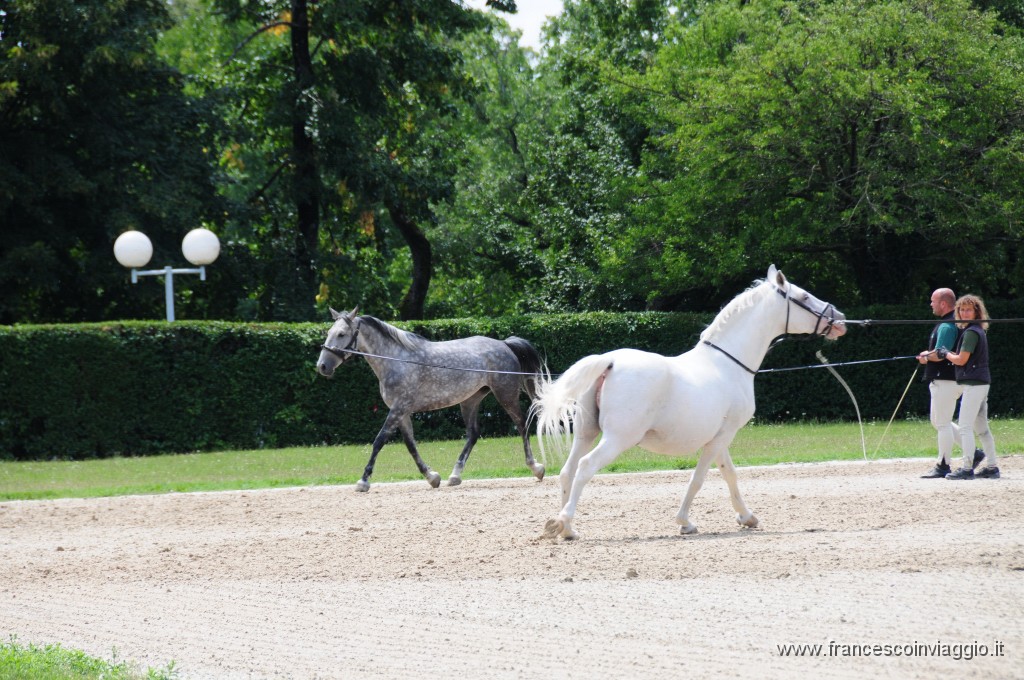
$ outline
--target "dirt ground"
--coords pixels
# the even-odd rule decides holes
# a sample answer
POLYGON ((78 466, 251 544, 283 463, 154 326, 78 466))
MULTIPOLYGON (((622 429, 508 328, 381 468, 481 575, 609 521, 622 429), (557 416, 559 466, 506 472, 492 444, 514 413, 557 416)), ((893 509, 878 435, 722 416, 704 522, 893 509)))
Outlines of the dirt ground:
POLYGON ((740 468, 740 489, 762 526, 754 531, 737 527, 723 479, 712 470, 690 513, 701 533, 680 537, 674 518, 690 472, 598 476, 585 490, 576 523, 582 539, 572 542, 540 538, 545 520, 557 514, 557 478, 474 481, 433 491, 425 482, 374 485, 368 495, 337 487, 0 503, 0 636, 40 644, 51 643, 162 669, 172 660, 181 678, 421 678, 434 673, 472 678, 613 678, 792 677, 1024 678, 1024 456, 1001 459, 1003 479, 966 482, 919 479, 929 460, 740 468), (801 646, 805 656, 786 655, 788 645, 801 646))

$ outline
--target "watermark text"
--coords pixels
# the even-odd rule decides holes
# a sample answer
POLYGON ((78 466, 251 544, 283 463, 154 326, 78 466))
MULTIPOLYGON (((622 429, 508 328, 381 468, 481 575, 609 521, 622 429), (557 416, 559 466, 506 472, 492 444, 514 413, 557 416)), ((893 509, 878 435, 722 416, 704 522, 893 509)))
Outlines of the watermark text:
POLYGON ((1004 644, 996 640, 992 645, 976 642, 966 644, 954 643, 914 641, 910 643, 887 644, 875 643, 842 643, 830 640, 827 644, 779 644, 775 646, 780 657, 898 657, 921 658, 925 657, 948 658, 959 661, 969 661, 976 658, 991 657, 1001 657, 1005 655, 1004 644))

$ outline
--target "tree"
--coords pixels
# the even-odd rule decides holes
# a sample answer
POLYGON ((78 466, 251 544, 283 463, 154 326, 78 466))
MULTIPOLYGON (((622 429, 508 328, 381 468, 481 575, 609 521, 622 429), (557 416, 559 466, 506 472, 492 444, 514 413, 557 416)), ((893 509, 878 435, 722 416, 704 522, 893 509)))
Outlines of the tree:
POLYGON ((439 242, 446 255, 442 269, 455 280, 446 282, 444 304, 454 310, 479 310, 486 313, 644 307, 644 297, 609 280, 601 269, 611 237, 628 227, 628 189, 641 157, 648 127, 623 103, 636 96, 618 91, 600 76, 603 63, 641 68, 653 52, 673 11, 689 3, 650 1, 623 3, 616 0, 569 1, 547 28, 547 48, 538 60, 528 58, 505 30, 468 41, 466 48, 471 70, 484 89, 462 120, 468 141, 454 205, 442 210, 439 242))
POLYGON ((1024 28, 1024 3, 1019 0, 974 0, 973 5, 979 9, 984 10, 992 10, 996 12, 1000 18, 1008 24, 1018 29, 1024 28))
MULTIPOLYGON (((624 234, 617 249, 634 252, 653 274, 648 280, 667 294, 679 295, 703 280, 719 286, 741 274, 752 277, 768 258, 807 280, 832 281, 833 290, 871 302, 900 301, 951 279, 960 287, 1014 296, 1022 273, 1018 263, 1024 196, 1016 179, 1024 168, 1022 42, 1003 31, 994 15, 979 13, 963 0, 903 2, 847 0, 820 4, 780 2, 714 4, 696 25, 671 32, 652 69, 631 79, 631 88, 657 93, 649 98, 648 122, 659 134, 646 155, 635 216, 646 227, 624 234)), ((641 275, 633 265, 624 270, 641 275)))
MULTIPOLYGON (((253 29, 233 55, 232 63, 244 62, 250 45, 279 28, 287 30, 288 40, 266 55, 265 70, 288 74, 277 92, 256 92, 257 82, 239 83, 238 90, 259 113, 265 142, 256 136, 242 144, 241 155, 272 154, 260 164, 274 171, 249 181, 260 188, 260 200, 273 203, 262 218, 279 224, 279 234, 295 234, 286 271, 294 272, 294 295, 276 316, 311 318, 314 296, 326 301, 359 290, 356 273, 385 283, 389 276, 379 269, 392 267, 392 232, 408 247, 411 283, 397 307, 403 318, 422 317, 433 268, 432 252, 425 227, 433 218, 430 205, 451 196, 451 173, 444 161, 446 148, 427 134, 437 120, 455 113, 454 102, 471 93, 455 43, 459 36, 484 26, 483 16, 449 0, 397 0, 390 2, 309 3, 305 0, 253 4, 229 0, 216 0, 215 4, 230 20, 253 29), (280 131, 291 131, 286 141, 280 131)), ((514 11, 514 3, 490 3, 514 11)))
POLYGON ((433 288, 428 305, 432 316, 498 315, 518 310, 521 299, 534 295, 533 285, 544 272, 538 246, 544 245, 533 207, 526 198, 535 164, 535 150, 551 107, 550 92, 538 83, 528 52, 518 45, 517 37, 503 20, 494 18, 491 30, 467 36, 461 45, 470 77, 477 88, 474 97, 459 103, 459 115, 453 119, 445 134, 453 138, 454 164, 452 200, 433 204, 436 220, 428 234, 438 253, 438 285, 433 288))
POLYGON ((180 240, 190 228, 215 221, 219 212, 206 153, 211 120, 204 102, 185 94, 183 79, 158 59, 153 46, 157 35, 170 24, 164 4, 156 0, 23 0, 0 11, 0 224, 0 323, 97 320, 133 314, 162 315, 162 294, 133 289, 111 253, 116 235, 130 228, 141 228, 153 239, 157 258, 180 258, 180 240))

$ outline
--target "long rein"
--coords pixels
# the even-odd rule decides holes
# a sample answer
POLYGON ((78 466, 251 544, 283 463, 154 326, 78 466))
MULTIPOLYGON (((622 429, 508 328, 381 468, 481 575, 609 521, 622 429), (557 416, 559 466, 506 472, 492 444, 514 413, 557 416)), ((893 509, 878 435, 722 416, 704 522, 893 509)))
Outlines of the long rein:
MULTIPOLYGON (((768 373, 819 368, 825 368, 910 359, 916 359, 918 355, 895 356, 886 358, 830 363, 825 363, 803 366, 765 369, 759 369, 756 373, 768 373)), ((887 325, 916 325, 924 324, 933 325, 939 322, 935 319, 927 320, 877 320, 865 319, 863 320, 847 320, 842 323, 846 325, 874 326, 887 325)), ((989 323, 1024 323, 1024 318, 1004 318, 1002 319, 984 319, 989 323)), ((933 349, 929 354, 937 351, 933 349)))
MULTIPOLYGON (((353 355, 411 364, 436 369, 508 375, 533 376, 538 373, 510 371, 439 365, 408 359, 363 352, 355 349, 359 327, 353 336, 347 348, 340 349, 323 344, 321 348, 340 358, 343 363, 353 355)), ((774 373, 821 368, 830 368, 911 359, 916 359, 918 355, 909 355, 863 360, 814 364, 802 366, 775 368, 752 370, 736 358, 717 345, 705 340, 703 343, 717 350, 752 374, 774 373)), ((846 325, 859 325, 863 326, 913 324, 935 324, 936 320, 846 320, 842 322, 846 325)), ((788 293, 776 288, 776 292, 785 297, 788 304, 792 302, 818 316, 819 323, 825 317, 825 312, 818 313, 813 311, 799 301, 789 297, 788 293)), ((1024 318, 1009 318, 1005 319, 987 319, 988 322, 1007 323, 1024 322, 1024 318)), ((797 336, 788 332, 773 341, 772 346, 788 338, 797 336)), ((835 318, 829 318, 825 333, 836 323, 835 318)), ((787 303, 787 329, 789 320, 789 307, 787 303)), ((810 338, 821 334, 805 334, 810 338)))
POLYGON ((342 350, 323 344, 321 348, 341 358, 343 362, 347 360, 349 355, 355 355, 417 365, 429 368, 458 371, 509 375, 532 376, 538 375, 536 373, 509 371, 440 365, 432 364, 416 360, 375 354, 361 351, 351 348, 342 350))
MULTIPOLYGON (((721 347, 707 340, 702 340, 704 344, 718 351, 752 375, 819 368, 831 369, 835 367, 892 361, 907 359, 916 359, 919 355, 908 355, 866 360, 814 364, 802 366, 752 370, 739 359, 721 347)), ((789 292, 775 286, 776 293, 785 298, 787 304, 786 321, 786 332, 773 340, 769 347, 769 351, 782 341, 797 336, 788 332, 790 312, 789 303, 795 304, 817 317, 815 332, 801 335, 808 339, 825 334, 837 323, 835 317, 825 317, 828 308, 835 309, 830 303, 821 312, 816 312, 800 301, 789 296, 789 292), (818 325, 826 318, 828 323, 822 331, 818 333, 818 325)), ((937 320, 881 320, 864 319, 860 320, 845 320, 839 323, 846 325, 856 325, 865 326, 926 324, 934 325, 937 320)), ((1007 318, 1003 319, 985 319, 990 323, 1015 323, 1024 322, 1024 318, 1007 318)))
MULTIPOLYGON (((472 368, 440 365, 432 364, 411 359, 374 354, 353 349, 342 350, 325 344, 320 347, 345 361, 350 357, 347 355, 355 355, 417 365, 429 368, 469 372, 527 376, 535 376, 537 373, 472 368)), ((864 360, 779 368, 759 369, 750 373, 771 373, 819 368, 839 367, 844 366, 892 361, 903 359, 916 358, 917 355, 907 355, 894 357, 864 360)), ((555 374, 548 377, 557 377, 561 374, 555 374)), ((736 359, 727 354, 730 358, 739 363, 736 359)))

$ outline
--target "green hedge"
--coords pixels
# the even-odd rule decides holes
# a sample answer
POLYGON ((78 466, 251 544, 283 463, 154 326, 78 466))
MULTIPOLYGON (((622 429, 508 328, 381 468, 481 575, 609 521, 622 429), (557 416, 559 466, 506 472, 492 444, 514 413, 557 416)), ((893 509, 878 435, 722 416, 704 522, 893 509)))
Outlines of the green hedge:
MULTIPOLYGON (((216 322, 128 323, 0 327, 0 458, 29 460, 347 443, 370 443, 386 415, 375 378, 363 360, 341 367, 331 381, 316 375, 315 362, 329 324, 241 324, 216 322)), ((680 313, 594 313, 432 321, 398 324, 436 341, 479 334, 500 338, 515 334, 532 341, 547 359, 554 374, 586 355, 630 346, 666 354, 678 354, 692 347, 711 316, 680 313)), ((848 395, 825 369, 817 369, 759 375, 756 382, 759 421, 854 419, 855 415, 848 395)), ((777 346, 767 357, 764 368, 818 364, 814 351, 822 350, 830 361, 851 361, 914 354, 925 345, 928 326, 853 327, 838 343, 790 340, 777 346)), ((917 364, 907 359, 839 369, 856 394, 864 418, 888 420, 917 364)), ((1024 323, 993 327, 990 338, 995 377, 990 403, 992 415, 1010 416, 1024 412, 1024 397, 1014 388, 1020 368, 1011 359, 1013 346, 1024 346, 1024 323)), ((462 437, 463 427, 456 408, 416 416, 416 433, 421 440, 462 437)), ((485 436, 513 434, 511 422, 491 398, 481 409, 485 436)), ((921 309, 888 307, 845 310, 850 318, 922 318, 921 309)), ((901 410, 900 416, 927 417, 928 397, 925 386, 915 381, 901 410)), ((1024 316, 1024 304, 999 304, 989 310, 995 318, 1024 316)))

